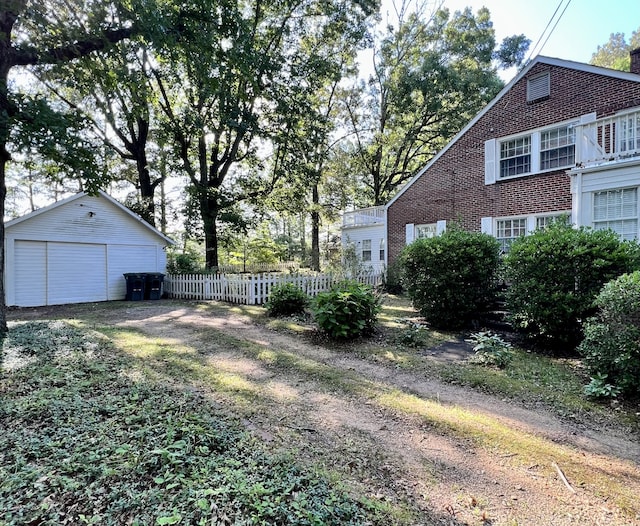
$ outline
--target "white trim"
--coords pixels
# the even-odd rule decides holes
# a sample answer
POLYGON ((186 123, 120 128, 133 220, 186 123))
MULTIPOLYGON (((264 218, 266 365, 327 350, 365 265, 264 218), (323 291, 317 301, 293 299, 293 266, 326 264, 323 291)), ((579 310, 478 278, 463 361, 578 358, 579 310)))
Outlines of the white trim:
POLYGON ((443 234, 446 230, 446 225, 447 221, 445 220, 438 220, 436 224, 436 234, 439 235, 443 234))
POLYGON ((530 70, 537 64, 546 64, 552 66, 562 67, 575 70, 619 79, 622 80, 640 83, 640 75, 600 67, 582 63, 544 56, 537 56, 522 69, 498 94, 495 98, 491 101, 442 149, 421 169, 415 175, 386 205, 387 208, 397 200, 446 152, 463 136, 488 112, 498 103, 503 96, 511 90, 514 85, 527 75, 530 70))

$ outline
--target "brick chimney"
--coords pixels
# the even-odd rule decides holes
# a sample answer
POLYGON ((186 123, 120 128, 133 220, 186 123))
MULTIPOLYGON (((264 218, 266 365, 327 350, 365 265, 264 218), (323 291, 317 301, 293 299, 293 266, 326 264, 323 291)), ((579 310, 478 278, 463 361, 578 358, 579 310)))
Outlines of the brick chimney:
POLYGON ((640 47, 630 51, 630 72, 640 75, 640 47))

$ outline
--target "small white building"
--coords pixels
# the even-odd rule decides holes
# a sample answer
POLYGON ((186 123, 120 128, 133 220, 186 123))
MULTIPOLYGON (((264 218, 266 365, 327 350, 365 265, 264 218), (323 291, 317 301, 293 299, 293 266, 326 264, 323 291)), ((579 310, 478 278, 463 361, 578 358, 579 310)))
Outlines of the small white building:
POLYGON ((350 248, 354 249, 360 263, 365 270, 370 270, 376 274, 384 271, 386 259, 386 230, 385 209, 384 205, 372 207, 343 213, 342 230, 342 245, 344 252, 350 248))
POLYGON ((126 295, 126 282, 123 273, 162 273, 166 271, 166 247, 175 243, 104 192, 100 192, 96 197, 81 193, 6 223, 5 242, 5 280, 6 302, 8 306, 38 306, 116 300, 124 300, 126 295))

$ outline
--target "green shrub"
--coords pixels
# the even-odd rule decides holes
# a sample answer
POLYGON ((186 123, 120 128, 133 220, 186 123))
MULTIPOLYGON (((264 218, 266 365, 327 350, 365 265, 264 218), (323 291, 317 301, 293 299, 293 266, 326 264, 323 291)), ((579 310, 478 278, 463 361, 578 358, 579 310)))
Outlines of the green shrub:
POLYGON ((402 267, 400 261, 396 260, 390 265, 386 269, 383 275, 383 281, 382 286, 384 291, 390 294, 400 294, 403 292, 402 277, 402 267))
POLYGON ((334 339, 352 339, 372 331, 376 323, 377 315, 380 310, 380 300, 371 287, 350 280, 336 284, 330 292, 320 293, 313 303, 313 311, 316 321, 321 329, 334 339))
POLYGON ((512 360, 514 356, 511 344, 503 340, 499 335, 489 332, 479 332, 471 335, 467 341, 473 345, 473 350, 475 354, 471 360, 472 363, 493 366, 500 368, 505 368, 512 360))
POLYGON ((199 254, 194 249, 188 248, 180 254, 169 250, 167 257, 167 272, 170 274, 186 274, 195 273, 201 271, 204 262, 199 254))
POLYGON ((418 240, 406 247, 401 256, 403 271, 403 282, 415 306, 432 326, 445 329, 458 329, 469 325, 474 318, 494 300, 497 271, 500 263, 499 245, 496 239, 488 235, 453 228, 448 230, 442 235, 434 238, 418 240))
POLYGON ((298 314, 303 313, 309 302, 309 299, 302 289, 292 283, 286 283, 284 284, 275 286, 271 291, 269 298, 265 306, 270 316, 276 316, 298 314))
POLYGON ((578 348, 592 376, 592 382, 588 385, 587 393, 593 396, 614 396, 619 392, 626 394, 638 393, 640 389, 640 271, 626 274, 606 284, 594 302, 598 308, 597 314, 585 322, 584 327, 585 338, 578 348))
POLYGON ((596 231, 583 228, 575 229, 568 225, 554 223, 548 227, 516 240, 505 259, 506 275, 509 285, 506 295, 507 305, 513 325, 554 348, 572 352, 581 339, 581 321, 594 313, 593 302, 604 283, 630 270, 636 256, 637 244, 621 241, 613 231, 596 231))

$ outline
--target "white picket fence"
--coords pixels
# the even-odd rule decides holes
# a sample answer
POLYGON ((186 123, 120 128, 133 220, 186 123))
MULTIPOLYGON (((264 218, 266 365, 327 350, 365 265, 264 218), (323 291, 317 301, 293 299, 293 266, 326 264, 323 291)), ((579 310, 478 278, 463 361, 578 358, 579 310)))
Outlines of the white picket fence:
MULTIPOLYGON (((327 291, 337 282, 343 279, 329 274, 295 275, 276 273, 261 273, 259 274, 194 274, 166 275, 164 279, 164 292, 169 298, 180 299, 215 300, 243 304, 264 304, 269 298, 270 292, 275 286, 287 283, 292 283, 299 287, 310 296, 314 296, 321 292, 327 291)), ((362 283, 378 287, 382 282, 382 274, 361 275, 356 279, 362 283)))

